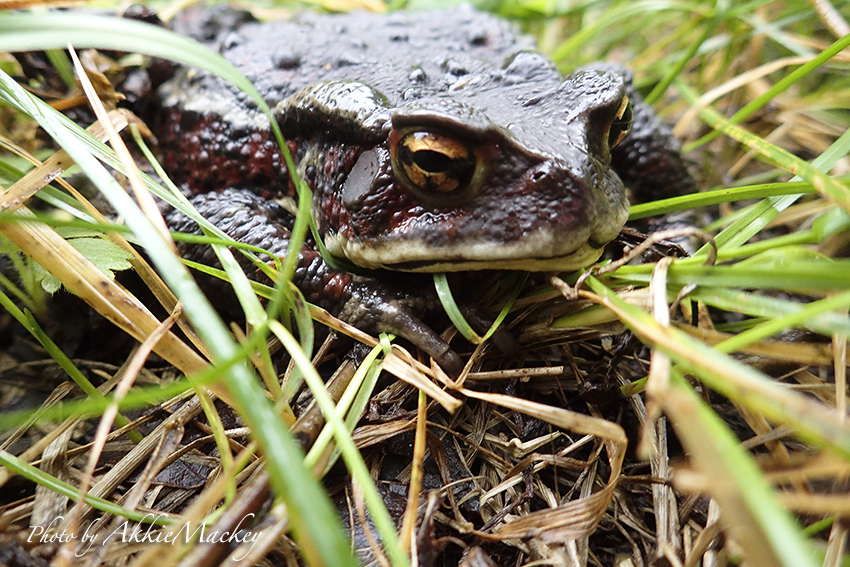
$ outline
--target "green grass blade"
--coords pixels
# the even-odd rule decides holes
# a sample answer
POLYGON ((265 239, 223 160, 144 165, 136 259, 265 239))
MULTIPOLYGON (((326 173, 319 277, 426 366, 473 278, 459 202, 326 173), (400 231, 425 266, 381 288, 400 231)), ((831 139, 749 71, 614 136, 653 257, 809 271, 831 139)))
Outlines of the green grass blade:
MULTIPOLYGON (((79 490, 67 483, 23 461, 17 457, 3 450, 0 450, 0 464, 28 479, 53 491, 76 501, 80 498, 79 490)), ((156 515, 139 512, 122 507, 102 498, 86 495, 83 500, 95 509, 120 517, 124 517, 137 522, 151 523, 159 525, 168 525, 172 522, 160 514, 156 515)))
POLYGON ((629 220, 632 221, 651 216, 661 215, 676 211, 750 199, 764 198, 785 195, 795 195, 816 193, 816 189, 809 182, 799 181, 798 182, 770 183, 730 188, 725 188, 669 198, 645 203, 639 203, 631 206, 629 220))
POLYGON ((827 336, 833 335, 850 336, 850 318, 839 314, 842 309, 846 310, 850 297, 846 291, 816 302, 805 304, 777 299, 744 291, 715 287, 700 287, 691 294, 692 298, 718 308, 735 313, 739 313, 772 321, 779 319, 783 320, 783 328, 802 326, 827 336))

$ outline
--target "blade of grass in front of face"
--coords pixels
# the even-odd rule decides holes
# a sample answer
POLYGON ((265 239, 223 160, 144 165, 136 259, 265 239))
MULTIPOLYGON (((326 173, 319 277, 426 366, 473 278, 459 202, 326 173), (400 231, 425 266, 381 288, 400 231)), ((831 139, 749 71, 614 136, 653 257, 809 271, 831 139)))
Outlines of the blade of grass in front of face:
MULTIPOLYGON (((327 495, 304 465, 302 453, 262 392, 256 379, 243 362, 232 366, 223 374, 245 420, 264 448, 272 484, 288 505, 295 534, 308 561, 312 564, 356 565, 356 561, 342 532, 338 517, 327 495)), ((0 75, 0 98, 34 118, 69 154, 95 184, 145 245, 148 253, 166 280, 184 304, 186 312, 195 328, 218 359, 229 359, 238 350, 229 333, 168 244, 161 239, 157 231, 101 164, 78 141, 80 127, 58 116, 54 111, 22 90, 10 77, 0 75), (68 129, 77 132, 76 137, 68 129)), ((0 13, 0 30, 7 29, 11 22, 20 20, 0 13)), ((0 36, 0 45, 8 38, 5 31, 0 36)), ((90 19, 87 14, 81 21, 89 25, 90 19)), ((31 25, 40 18, 25 20, 31 25)), ((123 21, 116 28, 131 23, 123 21)))
POLYGON ((458 330, 464 338, 474 344, 479 344, 482 340, 481 336, 476 333, 469 324, 461 312, 453 296, 445 273, 437 273, 433 276, 436 292, 444 310, 453 324, 458 330))
POLYGON ((498 329, 511 310, 522 289, 529 274, 522 275, 496 318, 483 336, 479 335, 469 324, 457 304, 445 273, 435 273, 433 277, 438 297, 444 309, 452 323, 467 340, 474 344, 479 344, 489 339, 498 329))

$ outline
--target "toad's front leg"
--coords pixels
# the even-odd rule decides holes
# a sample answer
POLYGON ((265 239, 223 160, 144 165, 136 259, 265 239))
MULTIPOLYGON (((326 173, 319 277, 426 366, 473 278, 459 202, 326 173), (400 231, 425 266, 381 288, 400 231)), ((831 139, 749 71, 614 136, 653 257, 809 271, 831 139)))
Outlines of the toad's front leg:
MULTIPOLYGON (((443 339, 419 318, 440 309, 430 276, 387 272, 387 277, 380 279, 356 275, 332 269, 326 264, 315 248, 307 246, 300 254, 293 281, 308 301, 325 309, 342 320, 368 333, 389 332, 405 338, 430 356, 449 374, 457 376, 464 369, 462 360, 443 339)), ((263 248, 273 255, 281 257, 287 252, 293 217, 276 202, 261 197, 247 190, 228 189, 194 196, 191 200, 196 209, 213 224, 234 240, 263 248)), ((219 264, 210 247, 195 244, 182 245, 184 257, 209 265, 219 264)), ((167 215, 167 223, 172 230, 192 234, 201 234, 200 229, 196 223, 177 210, 167 215)), ((249 274, 255 273, 255 266, 239 254, 243 269, 249 274)), ((212 293, 224 291, 210 284, 206 291, 212 293)))

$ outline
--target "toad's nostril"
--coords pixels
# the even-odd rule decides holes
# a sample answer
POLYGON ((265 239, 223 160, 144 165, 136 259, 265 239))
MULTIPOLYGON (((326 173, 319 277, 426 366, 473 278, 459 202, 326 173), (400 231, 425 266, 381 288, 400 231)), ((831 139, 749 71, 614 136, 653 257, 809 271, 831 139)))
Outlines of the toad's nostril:
POLYGON ((543 180, 546 176, 546 173, 543 171, 537 170, 539 171, 536 171, 532 174, 531 179, 533 182, 538 183, 543 180))
POLYGON ((538 184, 544 181, 544 179, 548 176, 550 172, 550 168, 544 164, 537 167, 532 171, 528 177, 529 182, 533 184, 538 184))

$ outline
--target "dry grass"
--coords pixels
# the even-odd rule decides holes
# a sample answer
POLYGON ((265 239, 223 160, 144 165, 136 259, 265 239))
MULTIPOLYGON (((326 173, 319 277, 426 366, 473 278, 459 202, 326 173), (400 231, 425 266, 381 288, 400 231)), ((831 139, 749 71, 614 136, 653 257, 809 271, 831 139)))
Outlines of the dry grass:
MULTIPOLYGON (((60 174, 75 160, 109 198, 109 188, 79 152, 80 136, 41 122, 65 149, 55 153, 32 134, 31 106, 2 83, 3 140, 0 233, 24 280, 2 282, 0 386, 0 565, 237 565, 354 564, 347 543, 381 565, 754 565, 846 565, 850 428, 846 423, 846 343, 850 302, 848 154, 848 57, 833 40, 848 33, 840 13, 800 1, 745 4, 637 2, 584 3, 558 14, 543 14, 531 5, 500 5, 500 10, 540 37, 542 47, 573 66, 604 57, 631 63, 642 85, 685 142, 706 193, 634 208, 633 218, 694 208, 714 239, 692 259, 662 259, 643 253, 627 265, 580 274, 529 278, 503 325, 522 345, 523 359, 511 361, 487 343, 474 346, 446 331, 469 364, 457 381, 388 340, 366 336, 318 310, 293 312, 302 345, 263 309, 242 280, 248 327, 223 337, 199 293, 176 285, 165 266, 174 257, 167 240, 156 246, 157 231, 119 208, 131 230, 112 227, 60 174), (35 260, 103 317, 92 323, 87 309, 66 296, 45 300, 29 260, 35 260), (102 270, 118 256, 141 277, 115 284, 102 270), (96 255, 75 240, 106 241, 89 230, 100 222, 116 246, 96 255), (185 543, 205 521, 204 534, 239 534, 230 543, 185 543), (75 214, 46 212, 34 194, 54 207, 75 203, 75 214), (336 333, 311 335, 307 315, 336 333)), ((480 283, 484 303, 495 313, 509 302, 518 280, 498 275, 480 283)), ((86 99, 71 83, 41 92, 63 107, 86 99)), ((112 113, 109 120, 117 131, 128 127, 127 114, 112 113)), ((0 47, 14 29, 0 12, 0 47)), ((138 202, 146 202, 145 180, 133 180, 138 202)), ((258 289, 275 304, 285 287, 258 289)), ((15 72, 13 60, 0 56, 0 69, 15 72)), ((108 105, 109 83, 94 85, 108 105)), ((98 125, 96 137, 121 139, 98 125)))

